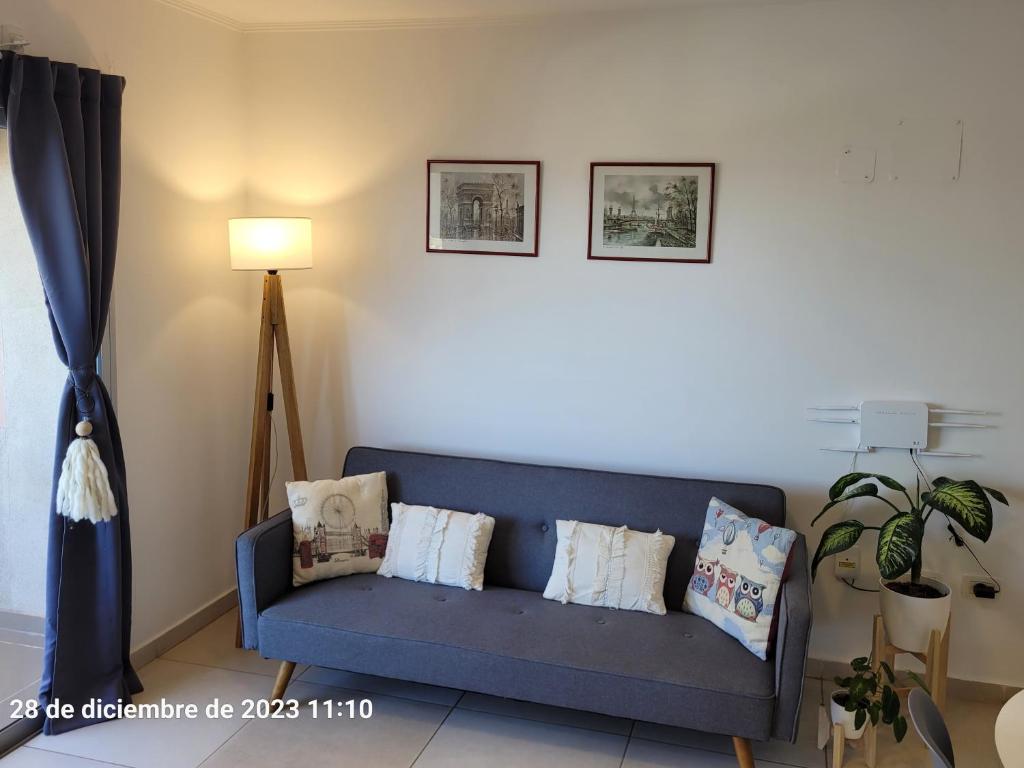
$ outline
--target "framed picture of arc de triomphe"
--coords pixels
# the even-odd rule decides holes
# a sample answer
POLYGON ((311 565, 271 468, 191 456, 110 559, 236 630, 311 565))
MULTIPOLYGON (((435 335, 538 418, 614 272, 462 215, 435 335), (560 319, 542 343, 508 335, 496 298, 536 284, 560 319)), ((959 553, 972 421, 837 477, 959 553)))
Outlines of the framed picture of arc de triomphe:
POLYGON ((540 200, 540 161, 522 161, 430 160, 427 164, 427 216, 426 248, 428 252, 439 252, 537 257, 538 251, 540 200))

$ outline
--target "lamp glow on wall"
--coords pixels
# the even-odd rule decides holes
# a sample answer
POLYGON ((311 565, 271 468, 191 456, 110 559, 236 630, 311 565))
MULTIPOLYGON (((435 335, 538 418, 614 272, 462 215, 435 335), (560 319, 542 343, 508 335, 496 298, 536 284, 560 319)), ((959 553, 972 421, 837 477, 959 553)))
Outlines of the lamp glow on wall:
MULTIPOLYGON (((279 270, 312 268, 312 226, 310 218, 236 218, 228 221, 231 268, 235 270, 264 270, 262 307, 249 465, 243 523, 246 530, 266 518, 269 509, 271 417, 274 405, 273 386, 273 363, 275 346, 278 355, 294 481, 303 481, 307 479, 291 353, 279 270)), ((241 644, 240 626, 236 634, 236 646, 241 644)))

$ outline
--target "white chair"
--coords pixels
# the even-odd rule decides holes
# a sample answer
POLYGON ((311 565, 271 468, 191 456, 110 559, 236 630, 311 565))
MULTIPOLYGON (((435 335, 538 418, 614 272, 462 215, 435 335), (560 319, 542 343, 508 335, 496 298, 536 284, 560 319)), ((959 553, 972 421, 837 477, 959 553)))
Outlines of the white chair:
POLYGON ((941 713, 930 697, 923 690, 914 688, 910 693, 908 699, 908 706, 911 718, 917 732, 931 753, 934 768, 955 768, 954 754, 949 734, 941 713))

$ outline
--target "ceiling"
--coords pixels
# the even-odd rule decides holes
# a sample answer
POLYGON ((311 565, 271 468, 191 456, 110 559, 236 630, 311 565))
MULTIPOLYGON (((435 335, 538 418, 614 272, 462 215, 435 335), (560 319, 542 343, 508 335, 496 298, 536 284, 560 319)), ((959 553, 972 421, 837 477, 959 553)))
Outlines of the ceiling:
POLYGON ((751 0, 287 0, 162 0, 167 4, 202 15, 238 29, 358 27, 411 26, 509 20, 517 18, 551 14, 654 9, 709 3, 751 2, 751 0))

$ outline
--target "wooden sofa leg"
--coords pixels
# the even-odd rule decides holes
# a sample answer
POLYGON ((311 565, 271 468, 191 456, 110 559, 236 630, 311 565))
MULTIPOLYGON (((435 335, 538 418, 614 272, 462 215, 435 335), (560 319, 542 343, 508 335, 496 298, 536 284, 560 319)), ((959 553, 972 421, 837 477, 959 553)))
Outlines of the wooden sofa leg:
POLYGON ((733 742, 739 768, 755 768, 754 758, 751 744, 749 740, 741 737, 733 737, 733 742))
POLYGON ((276 701, 283 698, 296 664, 295 662, 286 661, 282 661, 279 668, 274 685, 271 697, 271 701, 276 701))

